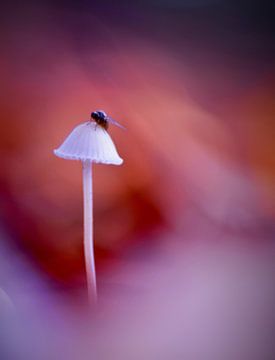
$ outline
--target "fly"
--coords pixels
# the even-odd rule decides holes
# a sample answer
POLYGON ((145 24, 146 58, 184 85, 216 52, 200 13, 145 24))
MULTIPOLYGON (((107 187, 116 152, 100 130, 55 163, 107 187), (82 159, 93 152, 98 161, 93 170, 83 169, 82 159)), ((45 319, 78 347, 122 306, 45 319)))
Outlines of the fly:
POLYGON ((108 129, 109 123, 110 123, 119 127, 123 129, 125 129, 125 127, 120 124, 115 120, 108 116, 105 112, 101 110, 98 110, 91 113, 91 119, 93 119, 96 123, 97 124, 106 130, 108 129))

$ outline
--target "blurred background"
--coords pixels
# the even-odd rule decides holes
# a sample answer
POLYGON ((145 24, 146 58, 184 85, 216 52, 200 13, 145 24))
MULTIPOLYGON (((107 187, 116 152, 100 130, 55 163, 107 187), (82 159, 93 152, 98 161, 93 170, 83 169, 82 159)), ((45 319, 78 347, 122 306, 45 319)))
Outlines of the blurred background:
POLYGON ((193 0, 81 1, 46 1, 6 2, 1 12, 0 181, 0 320, 0 349, 3 359, 53 359, 65 354, 68 359, 140 359, 273 360, 275 356, 273 339, 275 291, 274 235, 275 201, 275 124, 274 3, 266 1, 193 0), (54 157, 53 152, 76 125, 89 119, 90 111, 102 109, 128 128, 126 132, 114 127, 109 131, 124 162, 122 167, 98 165, 94 167, 94 201, 95 249, 99 296, 99 303, 91 318, 87 313, 85 272, 83 248, 81 163, 54 157))

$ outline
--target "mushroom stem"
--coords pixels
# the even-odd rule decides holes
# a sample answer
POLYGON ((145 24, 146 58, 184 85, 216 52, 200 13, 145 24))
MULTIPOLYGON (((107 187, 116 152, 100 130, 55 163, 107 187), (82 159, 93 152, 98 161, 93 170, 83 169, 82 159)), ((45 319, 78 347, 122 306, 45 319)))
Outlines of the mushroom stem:
POLYGON ((85 258, 87 281, 89 302, 92 304, 96 303, 97 295, 96 279, 95 264, 94 256, 93 233, 93 210, 92 175, 92 163, 90 160, 82 161, 83 167, 83 183, 84 217, 84 246, 85 258))

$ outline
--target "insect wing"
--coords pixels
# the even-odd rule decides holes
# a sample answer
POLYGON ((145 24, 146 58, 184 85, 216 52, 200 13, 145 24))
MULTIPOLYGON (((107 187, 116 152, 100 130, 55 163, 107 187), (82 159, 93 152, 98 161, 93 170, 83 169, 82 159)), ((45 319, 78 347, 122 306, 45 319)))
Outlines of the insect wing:
POLYGON ((117 126, 125 130, 126 130, 126 128, 120 124, 115 120, 112 118, 108 116, 107 115, 106 120, 112 124, 117 126))

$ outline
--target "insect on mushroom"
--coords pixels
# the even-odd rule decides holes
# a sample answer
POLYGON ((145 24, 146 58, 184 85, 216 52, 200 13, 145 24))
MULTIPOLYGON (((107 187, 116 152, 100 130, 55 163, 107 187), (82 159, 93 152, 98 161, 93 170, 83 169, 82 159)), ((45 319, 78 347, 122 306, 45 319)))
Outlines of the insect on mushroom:
POLYGON ((93 119, 96 123, 98 125, 102 127, 106 130, 108 129, 109 123, 113 124, 123 129, 125 129, 125 127, 120 124, 115 120, 107 115, 104 111, 100 110, 98 110, 91 113, 91 119, 93 119))
POLYGON ((113 142, 107 130, 109 122, 124 128, 114 120, 108 117, 104 111, 96 111, 91 114, 91 119, 82 123, 75 127, 60 146, 54 150, 55 155, 65 159, 78 160, 82 161, 83 175, 83 197, 84 209, 83 213, 84 217, 84 251, 86 267, 88 291, 89 300, 91 304, 95 304, 97 297, 97 289, 96 274, 94 254, 93 223, 93 206, 92 165, 95 163, 119 165, 123 164, 123 159, 119 155, 113 142))

